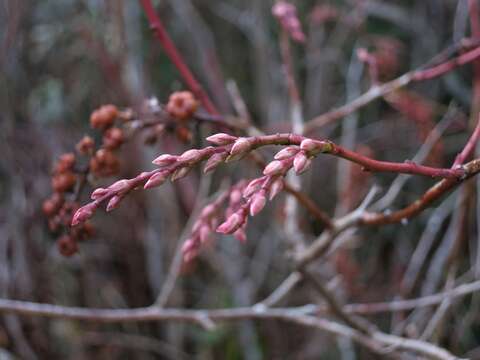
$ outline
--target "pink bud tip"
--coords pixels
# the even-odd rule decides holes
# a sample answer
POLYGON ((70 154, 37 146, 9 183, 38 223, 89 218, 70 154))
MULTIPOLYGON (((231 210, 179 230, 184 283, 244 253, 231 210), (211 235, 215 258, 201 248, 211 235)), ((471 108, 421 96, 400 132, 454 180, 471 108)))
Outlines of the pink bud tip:
POLYGON ((98 199, 105 195, 109 192, 109 190, 104 188, 98 188, 94 190, 91 195, 91 199, 94 200, 98 199))
POLYGON ((116 195, 112 197, 108 203, 106 209, 107 212, 109 212, 113 210, 118 207, 123 197, 124 196, 116 195))
POLYGON ((235 188, 231 191, 229 199, 231 204, 236 204, 240 202, 242 198, 242 193, 239 188, 235 188))
POLYGON ((263 172, 264 175, 269 176, 281 174, 285 170, 285 166, 283 162, 278 160, 273 160, 275 161, 270 162, 265 168, 263 172))
POLYGON ((182 253, 184 254, 189 252, 193 250, 196 246, 196 242, 192 239, 188 239, 183 243, 182 248, 182 253))
POLYGON ((145 182, 144 189, 147 189, 159 186, 161 185, 165 182, 167 178, 167 174, 166 174, 162 172, 158 172, 160 173, 156 173, 150 177, 148 181, 146 183, 145 182))
POLYGON ((266 203, 266 198, 262 191, 254 195, 251 201, 250 208, 250 214, 252 217, 256 215, 265 207, 266 203))
POLYGON ((274 159, 279 160, 281 160, 289 158, 295 155, 299 151, 298 147, 294 146, 289 146, 279 151, 274 157, 274 159))
POLYGON ((254 194, 255 192, 259 190, 263 182, 265 181, 266 177, 261 177, 253 180, 248 184, 243 192, 243 196, 244 198, 248 198, 254 194))
POLYGON ((190 149, 182 154, 178 159, 178 161, 187 162, 194 162, 200 160, 202 156, 202 152, 200 150, 196 149, 190 149))
POLYGON ((237 140, 237 137, 228 134, 222 133, 217 133, 206 138, 207 141, 214 144, 219 146, 226 145, 232 143, 237 140))
POLYGON ((269 200, 271 200, 276 196, 282 191, 284 186, 284 182, 282 177, 278 177, 272 184, 270 190, 269 196, 269 200))
POLYGON ((178 158, 179 157, 172 155, 168 154, 165 154, 161 155, 152 161, 153 164, 160 166, 167 166, 172 164, 176 162, 178 158))
POLYGON ((230 151, 230 155, 233 156, 243 154, 249 151, 251 147, 250 139, 246 138, 238 138, 235 142, 230 151))
POLYGON ((207 162, 204 168, 204 173, 207 173, 214 170, 221 163, 225 160, 228 154, 226 153, 218 153, 213 155, 212 155, 207 162))
POLYGON ((316 152, 320 150, 321 149, 321 145, 317 142, 313 140, 309 139, 305 139, 301 142, 300 147, 301 149, 307 152, 316 152))
POLYGON ((211 204, 210 204, 206 206, 202 209, 201 216, 203 218, 210 218, 215 213, 216 209, 215 205, 211 204))
POLYGON ((212 235, 210 227, 208 225, 204 225, 200 228, 199 233, 200 241, 202 245, 206 245, 212 242, 212 235))
POLYGON ((97 206, 95 203, 90 203, 78 209, 74 215, 72 219, 71 225, 74 226, 84 222, 91 217, 92 217, 93 213, 97 206))
POLYGON ((311 164, 311 160, 304 154, 306 153, 301 152, 295 156, 293 164, 295 172, 298 174, 300 174, 307 170, 311 164))
POLYGON ((217 232, 225 234, 230 234, 236 231, 242 224, 244 220, 243 216, 237 213, 234 213, 223 223, 216 229, 217 232))

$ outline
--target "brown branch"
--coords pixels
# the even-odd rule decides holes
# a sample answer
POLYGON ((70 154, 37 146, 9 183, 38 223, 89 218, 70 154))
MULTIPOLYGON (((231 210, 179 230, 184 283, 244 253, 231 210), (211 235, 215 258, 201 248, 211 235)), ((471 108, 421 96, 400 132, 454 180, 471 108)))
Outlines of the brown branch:
POLYGON ((402 338, 376 331, 370 335, 366 335, 350 327, 331 321, 311 316, 316 310, 317 306, 307 306, 292 308, 265 308, 251 307, 228 309, 196 310, 152 307, 129 309, 107 309, 71 307, 12 300, 0 299, 0 312, 9 313, 26 316, 39 316, 53 318, 65 318, 77 320, 111 323, 120 322, 137 322, 166 321, 195 323, 210 330, 214 321, 235 321, 247 319, 272 319, 281 320, 319 329, 333 335, 346 337, 379 354, 385 354, 387 347, 395 347, 395 350, 410 351, 436 359, 446 360, 456 358, 446 350, 423 341, 402 338))

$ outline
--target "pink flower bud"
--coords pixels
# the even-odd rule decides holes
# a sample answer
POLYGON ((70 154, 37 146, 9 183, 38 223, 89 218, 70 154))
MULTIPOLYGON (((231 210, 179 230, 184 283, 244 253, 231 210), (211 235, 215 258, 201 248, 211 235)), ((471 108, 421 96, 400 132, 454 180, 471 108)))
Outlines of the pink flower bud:
POLYGON ((188 262, 194 259, 198 254, 198 250, 199 246, 198 242, 194 239, 187 239, 182 246, 182 251, 183 257, 185 262, 188 262))
POLYGON ((202 154, 203 155, 201 151, 197 149, 190 149, 182 154, 177 160, 179 161, 186 162, 194 162, 198 161, 202 158, 202 154))
POLYGON ((210 227, 208 225, 204 225, 200 228, 199 233, 200 240, 202 245, 206 245, 212 242, 212 235, 210 227))
POLYGON ((149 178, 149 180, 145 183, 144 188, 145 189, 147 189, 162 185, 167 179, 167 174, 164 172, 158 172, 160 173, 156 173, 149 178))
POLYGON ((243 212, 239 214, 238 212, 237 212, 233 214, 223 223, 216 229, 217 232, 225 234, 230 234, 234 232, 243 224, 244 220, 243 212))
POLYGON ((220 164, 225 161, 225 160, 228 155, 226 152, 224 153, 217 153, 211 156, 207 162, 204 168, 204 173, 207 173, 214 170, 220 164))
POLYGON ((84 222, 92 216, 97 207, 97 205, 94 201, 78 209, 75 213, 72 219, 71 224, 73 226, 77 225, 84 222))
POLYGON ((286 166, 283 162, 278 160, 275 160, 271 162, 264 168, 263 174, 267 176, 271 176, 281 174, 286 170, 286 166))
POLYGON ((300 147, 301 149, 307 152, 313 152, 315 153, 321 150, 322 146, 316 141, 309 139, 305 139, 301 142, 300 147))
POLYGON ((210 204, 206 206, 202 209, 201 216, 203 218, 210 218, 216 212, 216 208, 215 205, 211 204, 210 204))
POLYGON ((266 198, 263 191, 256 193, 252 198, 250 206, 250 214, 252 217, 258 214, 264 207, 266 203, 266 198))
POLYGON ((307 170, 310 165, 311 165, 311 160, 306 156, 304 152, 300 152, 295 156, 293 164, 295 172, 298 174, 300 174, 307 170))
POLYGON ((190 167, 183 167, 176 170, 175 171, 172 175, 171 177, 171 181, 173 182, 184 177, 188 174, 191 169, 190 167))
POLYGON ((284 184, 283 178, 282 177, 278 177, 272 184, 270 189, 269 198, 270 201, 283 190, 284 184))
POLYGON ((252 195, 257 191, 259 190, 266 177, 261 177, 253 180, 247 185, 243 192, 243 196, 244 198, 248 198, 252 195))
POLYGON ((195 247, 195 243, 193 239, 187 239, 183 244, 181 249, 183 254, 184 253, 189 252, 191 250, 195 247))
POLYGON ((114 195, 109 201, 106 208, 106 211, 109 212, 115 209, 120 203, 123 198, 123 196, 118 195, 114 195))
POLYGON ((172 155, 168 154, 164 154, 159 156, 151 162, 154 164, 160 166, 167 166, 172 164, 176 162, 178 158, 179 157, 172 155))
POLYGON ((108 187, 109 190, 116 193, 123 191, 121 190, 126 190, 129 186, 130 184, 128 180, 124 179, 117 181, 108 187))
POLYGON ((217 133, 206 138, 207 141, 219 146, 226 145, 232 143, 237 140, 237 137, 228 134, 222 133, 217 133))
POLYGON ((98 188, 94 190, 91 195, 91 199, 94 200, 98 199, 105 195, 109 192, 109 190, 104 188, 98 188))
POLYGON ((239 202, 242 198, 242 192, 237 188, 235 188, 231 191, 230 196, 230 202, 231 204, 235 204, 239 202))
POLYGON ((230 157, 226 160, 231 161, 232 161, 237 159, 246 154, 251 148, 251 143, 249 139, 247 138, 238 138, 233 145, 230 151, 230 157))
POLYGON ((299 151, 298 147, 294 146, 289 146, 279 151, 274 157, 274 159, 279 160, 281 160, 289 158, 295 155, 299 151))
POLYGON ((241 229, 236 230, 234 234, 233 234, 236 239, 241 243, 243 244, 246 243, 247 239, 247 237, 244 229, 243 228, 239 228, 241 229))

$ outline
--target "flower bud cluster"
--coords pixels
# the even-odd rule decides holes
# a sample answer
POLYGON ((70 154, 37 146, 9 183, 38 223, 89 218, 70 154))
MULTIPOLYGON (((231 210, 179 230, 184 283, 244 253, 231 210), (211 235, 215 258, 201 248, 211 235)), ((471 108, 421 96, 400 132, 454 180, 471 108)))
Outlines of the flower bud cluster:
MULTIPOLYGON (((207 141, 217 146, 209 146, 202 149, 190 149, 179 155, 163 154, 152 160, 159 169, 143 173, 132 179, 118 181, 106 189, 102 188, 96 189, 92 195, 92 202, 79 209, 73 218, 72 225, 77 225, 90 218, 101 203, 108 200, 107 212, 117 207, 125 195, 132 190, 141 186, 145 189, 159 186, 169 179, 174 181, 186 176, 193 167, 203 161, 207 160, 204 172, 212 171, 221 163, 231 161, 245 156, 257 146, 272 144, 285 144, 285 138, 290 139, 290 134, 261 137, 236 137, 228 134, 218 133, 207 138, 207 141)), ((227 234, 232 234, 241 241, 246 241, 245 229, 248 215, 255 216, 265 207, 267 200, 271 200, 283 190, 285 174, 293 167, 297 174, 301 174, 310 167, 312 157, 321 152, 330 151, 326 147, 326 143, 309 139, 303 139, 299 145, 288 146, 277 153, 274 160, 267 165, 264 169, 262 177, 253 180, 248 184, 241 182, 232 188, 228 207, 225 212, 225 220, 216 228, 216 232, 227 234)), ((219 216, 215 217, 215 221, 205 216, 197 222, 190 240, 185 246, 186 259, 195 258, 201 243, 207 242, 207 227, 211 232, 218 222, 219 216)))
POLYGON ((194 224, 189 238, 183 243, 182 250, 184 262, 189 262, 197 257, 202 247, 208 246, 212 244, 214 240, 213 234, 220 221, 221 211, 221 207, 228 197, 228 192, 224 192, 213 202, 207 205, 203 208, 199 217, 194 224))

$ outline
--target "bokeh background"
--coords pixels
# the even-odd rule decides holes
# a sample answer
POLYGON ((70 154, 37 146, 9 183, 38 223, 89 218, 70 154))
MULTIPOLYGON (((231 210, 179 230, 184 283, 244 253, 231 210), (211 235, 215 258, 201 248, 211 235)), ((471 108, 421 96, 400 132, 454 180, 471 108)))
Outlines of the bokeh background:
MULTIPOLYGON (((0 297, 76 306, 116 308, 149 306, 157 297, 197 197, 207 198, 231 181, 258 176, 259 170, 247 162, 226 167, 208 178, 197 172, 175 184, 129 196, 111 215, 100 212, 94 217, 95 235, 83 243, 77 256, 62 258, 42 211, 42 203, 50 194, 52 165, 61 154, 72 151, 85 133, 98 140, 99 135, 89 127, 90 113, 104 103, 137 110, 151 96, 164 104, 173 91, 186 89, 178 74, 154 38, 138 2, 109 0, 2 0, 0 6, 0 297)), ((470 35, 467 1, 434 0, 416 1, 315 1, 295 1, 308 42, 291 46, 306 121, 354 98, 370 87, 369 71, 357 57, 357 48, 367 48, 381 60, 380 81, 388 81, 425 63, 442 50, 470 35)), ((373 355, 345 340, 275 321, 245 321, 223 325, 210 333, 191 325, 170 323, 102 324, 1 315, 0 320, 0 349, 5 359, 158 359, 372 359, 373 355)), ((443 290, 447 279, 471 279, 479 276, 476 183, 475 179, 408 223, 356 231, 348 235, 355 240, 317 268, 344 302, 370 302, 427 295, 443 290), (421 263, 411 261, 415 251, 420 251, 421 263)), ((279 50, 279 26, 271 14, 272 1, 257 0, 172 0, 153 3, 182 54, 223 114, 236 114, 227 87, 237 86, 255 125, 268 133, 290 130, 288 93, 279 50)), ((476 111, 472 105, 472 67, 468 65, 436 80, 416 84, 371 104, 343 120, 317 130, 314 137, 327 137, 369 156, 394 161, 413 158, 437 124, 442 121, 442 136, 424 162, 434 166, 449 166, 467 138, 476 111)), ((193 308, 249 306, 267 296, 292 269, 286 256, 289 243, 284 231, 284 197, 269 204, 264 212, 249 223, 247 245, 242 245, 229 236, 222 237, 191 266, 183 270, 168 306, 193 308)), ((313 170, 302 177, 302 190, 330 215, 343 215, 357 206, 374 183, 386 192, 395 175, 366 173, 331 158, 316 159, 313 170)), ((165 151, 178 153, 201 142, 215 127, 191 124, 192 140, 186 144, 167 134, 151 145, 143 132, 132 138, 118 151, 122 170, 114 178, 92 179, 79 200, 84 203, 93 187, 152 168, 151 159, 165 151)), ((430 338, 457 354, 479 355, 479 299, 476 295, 465 298, 448 311, 430 338)), ((385 331, 414 337, 423 332, 433 309, 423 309, 406 315, 381 314, 370 319, 385 331)), ((433 181, 415 177, 404 186, 392 206, 393 210, 417 198, 433 181)), ((302 211, 300 228, 308 242, 320 233, 323 226, 302 211)), ((307 286, 301 286, 284 304, 297 305, 318 301, 318 296, 307 286)), ((271 149, 261 152, 271 158, 271 149)))

